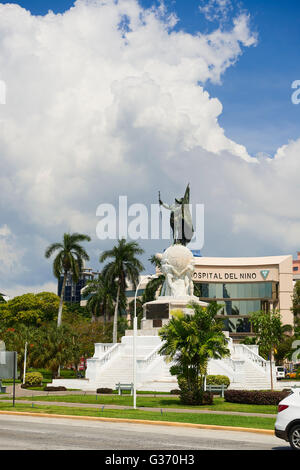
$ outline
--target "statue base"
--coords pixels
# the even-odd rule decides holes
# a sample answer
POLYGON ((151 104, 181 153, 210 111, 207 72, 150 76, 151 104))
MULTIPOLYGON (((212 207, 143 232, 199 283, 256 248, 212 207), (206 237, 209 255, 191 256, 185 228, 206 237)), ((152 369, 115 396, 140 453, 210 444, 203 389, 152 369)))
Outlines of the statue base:
POLYGON ((192 303, 195 303, 201 306, 206 307, 208 304, 199 300, 196 296, 182 296, 177 298, 166 296, 160 296, 157 300, 150 302, 145 303, 143 306, 143 318, 141 322, 141 330, 147 331, 157 329, 157 333, 160 328, 169 322, 170 318, 172 318, 172 310, 182 310, 184 314, 193 315, 193 309, 188 306, 192 303))

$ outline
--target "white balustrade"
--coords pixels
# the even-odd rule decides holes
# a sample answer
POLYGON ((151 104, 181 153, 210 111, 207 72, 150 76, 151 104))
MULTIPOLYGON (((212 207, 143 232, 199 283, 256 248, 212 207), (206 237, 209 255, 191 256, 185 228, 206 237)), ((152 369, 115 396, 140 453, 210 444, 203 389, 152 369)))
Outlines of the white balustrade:
POLYGON ((251 361, 253 363, 259 366, 265 372, 269 369, 269 365, 268 361, 265 360, 255 352, 250 349, 247 345, 241 344, 237 344, 233 346, 234 350, 234 353, 241 357, 245 357, 251 361))
POLYGON ((137 360, 137 367, 140 369, 144 369, 150 365, 159 355, 160 357, 159 350, 160 350, 162 345, 160 344, 152 351, 151 352, 146 358, 140 359, 137 360))
POLYGON ((105 353, 99 360, 98 362, 99 366, 100 367, 104 365, 111 360, 112 357, 116 355, 117 352, 119 352, 119 349, 121 345, 120 343, 116 343, 116 344, 108 349, 105 353))

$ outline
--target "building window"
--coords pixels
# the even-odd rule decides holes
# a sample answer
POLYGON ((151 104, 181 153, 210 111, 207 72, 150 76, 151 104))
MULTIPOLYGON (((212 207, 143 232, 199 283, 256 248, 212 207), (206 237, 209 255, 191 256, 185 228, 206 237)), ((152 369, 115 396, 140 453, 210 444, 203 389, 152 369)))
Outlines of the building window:
POLYGON ((230 316, 249 315, 250 313, 258 311, 262 309, 262 301, 258 300, 232 300, 226 301, 218 301, 218 304, 224 306, 218 313, 218 315, 226 316, 230 316))
POLYGON ((200 298, 205 299, 272 299, 274 290, 272 282, 255 282, 251 283, 196 283, 196 291, 195 295, 199 295, 200 298))
POLYGON ((223 320, 224 324, 224 330, 229 331, 229 333, 251 333, 251 326, 250 322, 248 318, 229 318, 223 320))

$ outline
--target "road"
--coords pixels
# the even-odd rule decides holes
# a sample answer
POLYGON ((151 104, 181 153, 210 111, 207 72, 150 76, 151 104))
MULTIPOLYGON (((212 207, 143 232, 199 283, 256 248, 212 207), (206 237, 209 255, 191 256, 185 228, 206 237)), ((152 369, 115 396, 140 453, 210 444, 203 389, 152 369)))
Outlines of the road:
POLYGON ((253 450, 289 449, 288 444, 274 436, 241 432, 192 429, 181 427, 173 427, 124 423, 96 422, 72 419, 16 416, 0 415, 0 450, 140 450, 145 449, 154 450, 253 450))

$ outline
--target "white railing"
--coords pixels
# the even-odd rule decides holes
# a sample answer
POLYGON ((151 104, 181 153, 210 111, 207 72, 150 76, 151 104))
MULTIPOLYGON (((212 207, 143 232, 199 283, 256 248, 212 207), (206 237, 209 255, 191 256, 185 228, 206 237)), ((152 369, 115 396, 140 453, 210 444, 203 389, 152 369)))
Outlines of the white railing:
POLYGON ((261 367, 265 372, 269 366, 269 362, 264 359, 245 345, 243 344, 233 345, 234 351, 234 352, 240 355, 245 357, 260 367, 261 367))
POLYGON ((110 361, 113 356, 115 356, 118 351, 121 344, 122 343, 117 343, 113 345, 115 346, 110 347, 104 355, 100 358, 98 363, 100 368, 101 367, 104 366, 106 363, 110 361))
POLYGON ((99 358, 104 354, 110 349, 113 347, 115 343, 95 343, 95 352, 93 357, 98 358, 99 358))
POLYGON ((157 352, 161 349, 161 345, 158 345, 146 358, 137 360, 137 364, 138 368, 145 368, 149 366, 149 364, 153 362, 160 354, 157 352))

